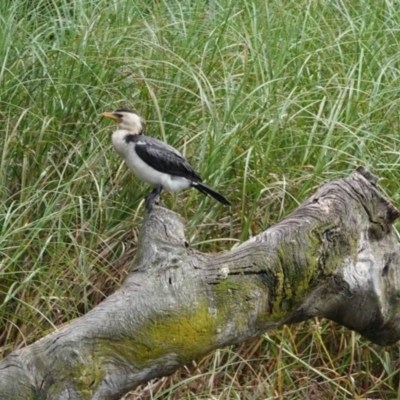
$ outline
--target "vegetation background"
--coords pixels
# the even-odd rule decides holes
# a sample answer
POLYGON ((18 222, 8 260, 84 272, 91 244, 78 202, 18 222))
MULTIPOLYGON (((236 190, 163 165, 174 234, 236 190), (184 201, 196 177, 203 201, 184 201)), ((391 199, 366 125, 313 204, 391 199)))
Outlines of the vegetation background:
MULTIPOLYGON (((0 0, 0 353, 5 355, 40 338, 62 324, 87 312, 121 284, 131 264, 143 215, 143 197, 149 188, 136 180, 110 147, 111 126, 99 114, 126 105, 138 110, 147 120, 147 132, 179 148, 210 184, 226 195, 234 203, 231 210, 193 191, 164 196, 165 204, 184 215, 188 222, 187 234, 195 248, 211 252, 226 250, 280 220, 316 190, 319 184, 348 174, 358 165, 363 165, 382 178, 381 184, 395 204, 400 205, 399 79, 400 75, 400 6, 393 0, 0 0)), ((356 334, 322 319, 285 328, 235 348, 221 349, 168 377, 137 389, 127 399, 393 399, 400 397, 400 370, 399 345, 386 348, 373 345, 356 334)))

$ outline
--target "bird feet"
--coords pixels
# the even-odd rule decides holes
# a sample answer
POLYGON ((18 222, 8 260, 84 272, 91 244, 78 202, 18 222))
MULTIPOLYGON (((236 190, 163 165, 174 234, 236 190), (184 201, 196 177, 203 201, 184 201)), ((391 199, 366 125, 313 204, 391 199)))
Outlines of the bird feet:
POLYGON ((150 212, 152 209, 154 203, 158 204, 160 199, 160 195, 162 191, 162 186, 159 186, 157 187, 145 197, 145 207, 148 212, 150 212))

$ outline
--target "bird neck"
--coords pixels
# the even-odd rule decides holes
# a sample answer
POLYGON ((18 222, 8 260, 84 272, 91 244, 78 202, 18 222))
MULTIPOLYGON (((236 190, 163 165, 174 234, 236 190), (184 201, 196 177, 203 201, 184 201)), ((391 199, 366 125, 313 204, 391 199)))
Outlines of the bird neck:
POLYGON ((141 134, 143 133, 143 129, 142 125, 134 125, 123 122, 119 124, 118 129, 126 131, 132 134, 141 134))
POLYGON ((112 142, 113 146, 118 154, 123 157, 125 157, 129 152, 129 145, 126 140, 126 137, 132 135, 139 135, 140 133, 132 131, 133 130, 123 129, 119 129, 113 133, 112 136, 112 142))
POLYGON ((122 131, 126 133, 124 134, 137 135, 143 135, 144 133, 142 129, 141 130, 137 129, 131 129, 133 128, 128 129, 119 127, 118 131, 122 131))

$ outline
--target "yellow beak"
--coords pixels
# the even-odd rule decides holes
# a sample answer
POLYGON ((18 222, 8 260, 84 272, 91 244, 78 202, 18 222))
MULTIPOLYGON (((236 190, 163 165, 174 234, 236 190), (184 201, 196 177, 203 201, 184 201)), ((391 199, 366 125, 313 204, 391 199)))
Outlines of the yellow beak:
POLYGON ((120 122, 120 118, 118 116, 111 112, 103 112, 101 115, 104 117, 109 118, 113 120, 118 123, 120 122))

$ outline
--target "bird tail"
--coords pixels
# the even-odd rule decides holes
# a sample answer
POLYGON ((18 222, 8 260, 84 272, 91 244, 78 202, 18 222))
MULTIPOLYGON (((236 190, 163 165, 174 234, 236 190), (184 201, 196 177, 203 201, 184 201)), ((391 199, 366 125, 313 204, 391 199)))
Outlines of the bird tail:
POLYGON ((202 182, 192 182, 191 186, 195 188, 202 193, 206 195, 210 195, 211 196, 221 203, 225 205, 230 206, 231 204, 225 197, 213 189, 202 182))

